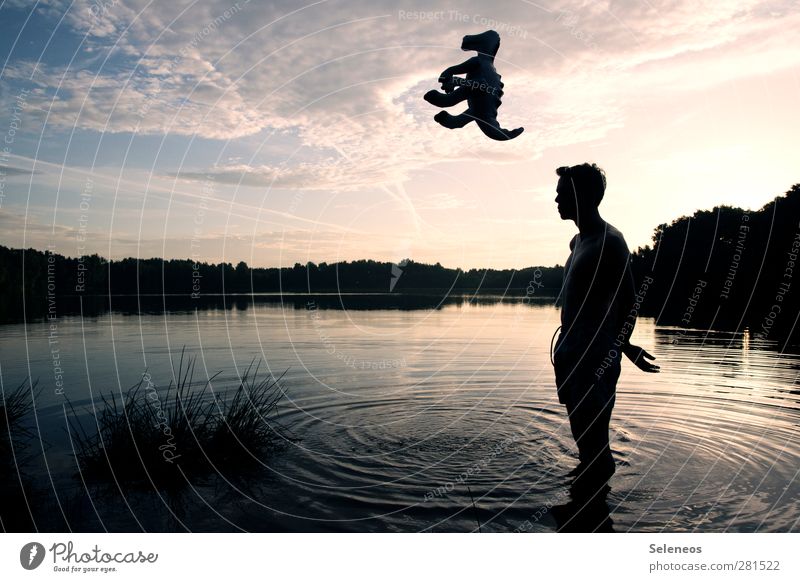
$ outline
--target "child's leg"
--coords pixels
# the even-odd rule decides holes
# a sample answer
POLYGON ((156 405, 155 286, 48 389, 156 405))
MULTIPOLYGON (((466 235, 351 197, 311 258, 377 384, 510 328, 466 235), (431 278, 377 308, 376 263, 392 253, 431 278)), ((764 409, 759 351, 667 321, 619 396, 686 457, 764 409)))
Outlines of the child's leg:
POLYGON ((449 129, 457 129, 463 127, 475 119, 468 110, 458 116, 454 116, 445 111, 441 111, 434 116, 434 120, 443 126, 449 129))
POLYGON ((463 87, 461 87, 448 94, 433 90, 429 91, 424 95, 424 99, 435 106, 443 108, 453 106, 467 99, 470 91, 463 87))

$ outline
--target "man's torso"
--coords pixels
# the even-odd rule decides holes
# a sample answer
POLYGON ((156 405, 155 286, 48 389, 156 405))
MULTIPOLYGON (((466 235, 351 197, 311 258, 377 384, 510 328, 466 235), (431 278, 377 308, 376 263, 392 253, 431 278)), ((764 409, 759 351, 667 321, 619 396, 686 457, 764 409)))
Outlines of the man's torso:
POLYGON ((617 298, 622 284, 624 284, 625 270, 629 256, 626 243, 621 232, 608 223, 605 231, 589 237, 578 234, 572 240, 570 244, 572 251, 565 264, 562 294, 563 301, 561 314, 562 334, 568 333, 574 337, 573 344, 582 344, 584 348, 590 343, 604 337, 615 337, 619 330, 614 329, 618 321, 619 302, 617 298))

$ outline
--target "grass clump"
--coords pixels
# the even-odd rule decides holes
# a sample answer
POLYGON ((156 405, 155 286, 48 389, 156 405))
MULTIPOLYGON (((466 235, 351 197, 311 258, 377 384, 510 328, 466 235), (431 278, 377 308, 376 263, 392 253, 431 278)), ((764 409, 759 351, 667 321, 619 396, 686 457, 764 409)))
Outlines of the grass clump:
POLYGON ((14 531, 34 531, 35 523, 28 500, 35 498, 38 493, 34 488, 27 473, 28 466, 33 457, 28 450, 36 435, 29 423, 29 417, 34 410, 36 399, 40 392, 36 387, 38 382, 30 383, 27 379, 14 389, 7 391, 2 387, 0 405, 0 474, 4 476, 0 480, 0 530, 5 532, 14 531))
POLYGON ((23 462, 27 460, 27 450, 35 435, 31 428, 25 424, 25 419, 34 409, 35 399, 38 394, 36 388, 37 382, 30 383, 27 379, 16 388, 8 392, 3 389, 0 404, 0 461, 4 468, 17 466, 18 470, 23 462))
POLYGON ((243 479, 262 466, 283 443, 293 439, 289 429, 274 419, 284 393, 279 381, 284 377, 258 379, 259 367, 253 362, 248 366, 232 396, 225 398, 211 393, 212 376, 200 388, 193 383, 195 360, 182 354, 175 378, 161 394, 147 374, 124 395, 103 395, 100 404, 91 413, 96 430, 90 432, 75 415, 70 422, 76 457, 82 478, 89 484, 115 484, 119 487, 167 490, 181 490, 190 483, 201 482, 217 474, 229 479, 243 479))
POLYGON ((289 428, 277 421, 276 416, 279 404, 284 394, 279 384, 285 373, 276 379, 270 376, 259 380, 259 366, 252 363, 245 371, 237 388, 230 399, 215 399, 216 414, 209 426, 210 433, 208 450, 215 465, 225 468, 236 469, 247 469, 259 465, 259 459, 267 456, 287 441, 294 439, 289 428))

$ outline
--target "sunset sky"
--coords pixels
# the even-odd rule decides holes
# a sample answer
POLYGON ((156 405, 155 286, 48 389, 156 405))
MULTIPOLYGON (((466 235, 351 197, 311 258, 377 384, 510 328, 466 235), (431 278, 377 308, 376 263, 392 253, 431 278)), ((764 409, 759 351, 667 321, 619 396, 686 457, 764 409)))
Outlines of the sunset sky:
POLYGON ((624 233, 631 249, 649 243, 656 225, 719 203, 757 208, 800 181, 800 49, 800 2, 705 2, 693 1, 528 2, 244 1, 149 2, 137 0, 6 1, 0 6, 0 188, 0 245, 53 249, 67 255, 96 252, 107 257, 174 257, 269 266, 366 258, 395 261, 406 258, 454 267, 517 267, 563 264, 575 226, 559 220, 554 203, 557 166, 594 161, 607 171, 608 187, 600 213, 624 233), (460 51, 461 36, 495 28, 503 40, 495 63, 506 87, 498 118, 505 128, 526 127, 513 142, 491 142, 473 125, 449 132, 432 121, 437 109, 421 99, 443 69, 475 54, 460 51))

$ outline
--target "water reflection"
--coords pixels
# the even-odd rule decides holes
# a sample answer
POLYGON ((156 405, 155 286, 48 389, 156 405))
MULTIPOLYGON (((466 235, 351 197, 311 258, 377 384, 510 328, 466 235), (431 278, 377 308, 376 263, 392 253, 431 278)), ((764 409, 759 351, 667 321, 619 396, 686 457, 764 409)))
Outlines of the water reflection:
POLYGON ((573 487, 570 492, 571 498, 569 502, 553 507, 552 511, 556 524, 556 531, 563 533, 611 533, 615 531, 607 499, 611 487, 603 486, 596 491, 587 493, 576 491, 573 487))
MULTIPOLYGON (((234 384, 239 370, 257 355, 277 374, 287 369, 288 395, 280 417, 302 437, 266 463, 260 480, 245 487, 228 474, 211 483, 197 483, 185 509, 186 528, 210 531, 610 531, 790 531, 797 528, 800 403, 796 382, 800 360, 796 351, 738 334, 663 328, 644 318, 636 327, 637 340, 658 356, 662 374, 644 376, 625 363, 612 419, 612 450, 619 464, 610 489, 589 501, 576 497, 565 474, 577 463, 566 415, 556 399, 547 348, 559 313, 546 299, 534 304, 498 298, 419 299, 422 309, 403 308, 398 297, 362 298, 287 296, 199 309, 179 309, 157 297, 149 314, 146 301, 125 311, 58 319, 60 361, 71 401, 79 412, 97 401, 97 393, 125 389, 146 370, 165 385, 172 373, 172 359, 183 346, 199 355, 209 375, 222 370, 212 386, 222 393, 234 384)), ((1 343, 3 382, 12 386, 32 372, 44 389, 37 403, 38 421, 49 446, 40 457, 48 463, 29 472, 51 477, 66 501, 62 505, 74 529, 157 530, 174 528, 157 498, 128 499, 129 507, 89 495, 75 475, 64 430, 63 398, 56 395, 48 324, 5 325, 1 343)))
MULTIPOLYGON (((554 297, 548 296, 525 297, 517 292, 508 294, 469 294, 451 293, 435 294, 365 293, 338 293, 316 294, 289 293, 233 294, 223 295, 206 293, 195 298, 184 295, 145 295, 85 296, 73 295, 59 296, 57 300, 58 316, 98 317, 113 312, 123 315, 156 315, 186 313, 198 311, 246 311, 264 305, 305 310, 312 304, 320 309, 347 310, 427 310, 467 304, 478 305, 493 305, 499 303, 550 304, 554 302, 554 297)), ((26 307, 29 321, 45 321, 47 314, 47 304, 30 303, 26 307)), ((21 309, 5 310, 0 309, 0 323, 18 323, 23 321, 21 309)))

